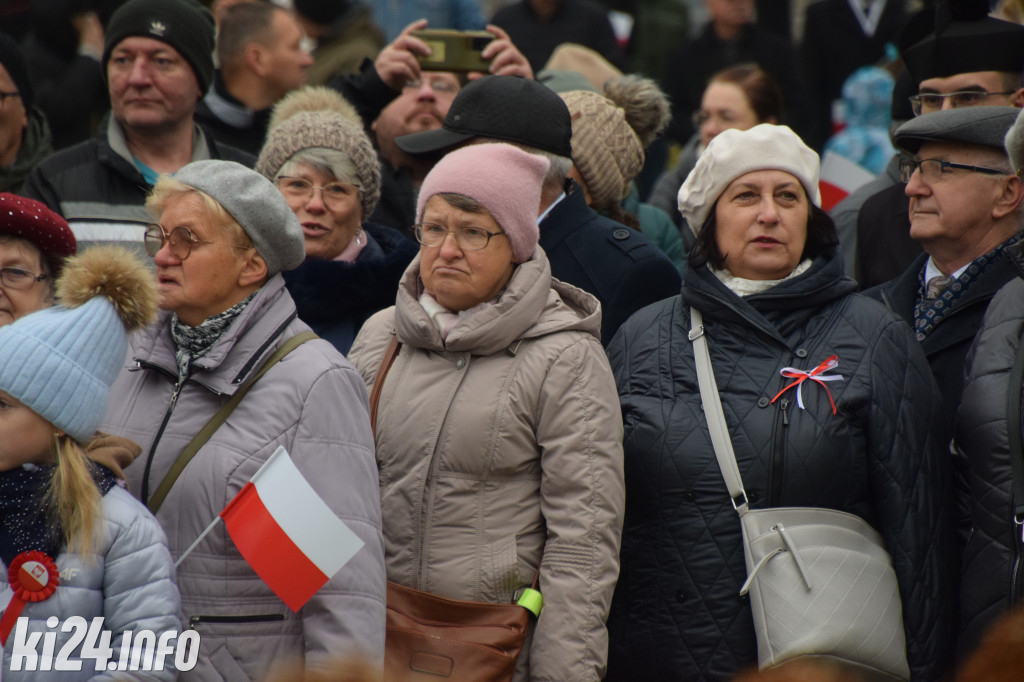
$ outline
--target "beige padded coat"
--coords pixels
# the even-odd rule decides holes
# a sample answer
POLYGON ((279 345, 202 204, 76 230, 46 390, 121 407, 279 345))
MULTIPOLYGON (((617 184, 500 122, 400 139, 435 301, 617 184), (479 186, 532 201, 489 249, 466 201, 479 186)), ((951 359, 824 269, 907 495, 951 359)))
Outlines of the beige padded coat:
POLYGON ((417 256, 404 274, 395 306, 379 313, 366 322, 348 356, 371 387, 394 329, 403 347, 385 381, 379 406, 376 438, 388 578, 445 597, 501 603, 512 602, 517 589, 530 584, 543 557, 539 583, 545 606, 519 661, 516 681, 589 682, 603 678, 607 654, 606 619, 616 580, 624 501, 621 416, 616 388, 600 340, 600 306, 590 294, 552 279, 546 256, 538 246, 531 260, 518 266, 498 303, 460 319, 444 341, 417 299, 422 290, 417 256))

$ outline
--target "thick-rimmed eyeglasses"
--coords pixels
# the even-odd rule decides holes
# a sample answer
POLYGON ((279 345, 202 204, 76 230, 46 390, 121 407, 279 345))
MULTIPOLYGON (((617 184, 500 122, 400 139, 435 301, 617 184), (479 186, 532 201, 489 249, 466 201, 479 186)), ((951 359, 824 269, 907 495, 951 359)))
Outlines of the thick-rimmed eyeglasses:
POLYGON ((333 209, 344 207, 346 200, 350 197, 358 197, 359 187, 351 183, 333 182, 322 186, 318 186, 302 178, 286 176, 279 176, 275 182, 282 195, 290 202, 294 201, 306 203, 312 200, 315 191, 321 191, 324 204, 333 209))
POLYGON ((47 279, 49 277, 44 274, 38 274, 21 268, 11 267, 2 267, 0 270, 0 284, 7 288, 14 290, 25 290, 30 288, 36 283, 47 279))
POLYGON ((433 247, 441 245, 450 233, 454 234, 456 242, 461 249, 472 251, 481 250, 486 248, 491 238, 500 235, 508 236, 503 232, 491 232, 478 227, 470 226, 460 227, 450 230, 443 226, 435 223, 419 223, 414 226, 415 234, 418 242, 427 247, 433 247))
POLYGON ((945 100, 949 99, 952 108, 959 108, 983 105, 988 98, 993 96, 1013 94, 1014 91, 1000 92, 989 92, 982 90, 970 90, 947 93, 923 93, 909 97, 913 112, 915 116, 941 110, 945 100))
MULTIPOLYGON (((150 257, 155 257, 164 244, 169 243, 170 254, 180 261, 184 261, 189 257, 194 245, 201 244, 213 245, 224 243, 202 240, 198 239, 188 228, 181 226, 172 229, 168 234, 160 224, 153 223, 147 225, 144 240, 146 252, 150 257)), ((228 244, 223 244, 234 248, 246 250, 251 247, 228 244)))
POLYGON ((986 167, 962 164, 938 159, 922 159, 917 161, 906 157, 901 157, 899 161, 899 172, 901 181, 907 183, 915 171, 920 170, 921 179, 929 184, 933 184, 952 174, 952 170, 959 170, 980 173, 990 175, 1011 175, 1008 171, 986 167))
POLYGON ((13 97, 20 97, 20 93, 16 91, 12 92, 4 92, 0 91, 0 110, 3 109, 7 99, 13 97))

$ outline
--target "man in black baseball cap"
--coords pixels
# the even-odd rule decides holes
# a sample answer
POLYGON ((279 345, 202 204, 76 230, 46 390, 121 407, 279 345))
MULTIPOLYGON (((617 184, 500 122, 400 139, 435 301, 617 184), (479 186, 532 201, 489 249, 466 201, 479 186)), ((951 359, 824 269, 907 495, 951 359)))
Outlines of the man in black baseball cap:
POLYGON ((1024 198, 1024 185, 1012 171, 1003 141, 1021 110, 1005 106, 960 108, 925 114, 902 125, 895 133, 895 142, 906 155, 901 160, 901 174, 909 200, 910 234, 925 250, 902 275, 865 293, 885 303, 914 328, 942 393, 946 416, 944 423, 953 425, 960 402, 965 357, 993 295, 1015 275, 1007 248, 1020 241, 1024 198))
POLYGON ((107 25, 102 62, 111 102, 111 115, 101 123, 97 137, 52 155, 33 169, 22 192, 41 201, 66 218, 82 248, 97 242, 122 242, 143 253, 143 237, 149 217, 144 207, 147 192, 161 173, 172 173, 193 160, 224 158, 252 166, 251 155, 217 143, 193 122, 196 105, 211 83, 213 72, 214 23, 209 12, 194 0, 131 0, 118 8, 107 25))
POLYGON ((491 76, 471 82, 457 94, 440 128, 397 138, 397 146, 407 153, 417 155, 437 154, 469 143, 503 141, 550 160, 538 209, 541 245, 549 259, 553 276, 595 295, 602 305, 602 341, 606 346, 619 326, 634 312, 648 304, 678 294, 682 282, 674 265, 640 233, 598 214, 588 207, 581 187, 567 177, 572 167, 572 121, 564 101, 552 90, 534 80, 508 76, 491 76))

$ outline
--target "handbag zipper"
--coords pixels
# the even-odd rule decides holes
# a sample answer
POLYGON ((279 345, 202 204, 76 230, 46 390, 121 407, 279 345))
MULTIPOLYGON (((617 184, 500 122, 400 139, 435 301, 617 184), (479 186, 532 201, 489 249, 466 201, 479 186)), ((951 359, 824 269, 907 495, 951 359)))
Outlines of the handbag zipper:
POLYGON ((770 494, 771 506, 778 506, 782 487, 785 434, 785 428, 789 426, 788 409, 790 402, 788 398, 782 398, 779 405, 779 409, 776 415, 772 450, 770 494))
POLYGON ((189 630, 195 630, 196 626, 201 623, 220 624, 230 624, 253 623, 284 621, 284 614, 264 614, 262 615, 235 616, 199 615, 194 615, 189 617, 189 630))

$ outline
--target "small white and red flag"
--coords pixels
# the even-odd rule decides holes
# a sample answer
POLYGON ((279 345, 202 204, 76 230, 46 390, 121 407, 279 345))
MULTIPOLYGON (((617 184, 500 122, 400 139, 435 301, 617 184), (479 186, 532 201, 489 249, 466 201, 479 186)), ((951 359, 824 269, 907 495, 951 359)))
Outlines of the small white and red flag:
POLYGON ((258 575, 293 611, 297 611, 354 556, 364 544, 348 526, 338 518, 302 475, 283 447, 279 447, 220 514, 231 537, 242 555, 258 575))
POLYGON ((819 186, 823 210, 828 211, 854 191, 871 180, 875 177, 869 170, 849 159, 833 152, 827 151, 822 158, 819 186))

